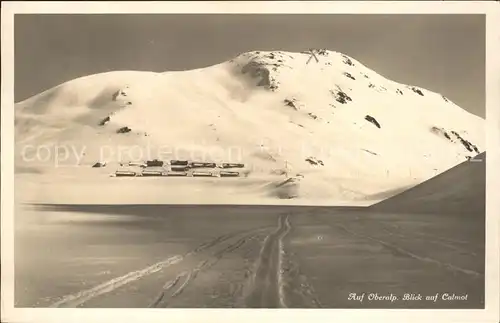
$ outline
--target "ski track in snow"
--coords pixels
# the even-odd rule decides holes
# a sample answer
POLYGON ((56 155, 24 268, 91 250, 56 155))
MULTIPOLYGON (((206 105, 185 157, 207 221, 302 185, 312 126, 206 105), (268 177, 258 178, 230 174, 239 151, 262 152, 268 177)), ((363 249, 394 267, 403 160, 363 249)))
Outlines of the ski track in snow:
POLYGON ((252 308, 265 308, 286 307, 286 299, 284 289, 284 281, 283 276, 284 272, 283 261, 283 239, 288 233, 291 227, 289 222, 288 215, 281 215, 278 220, 278 226, 276 230, 265 239, 259 255, 255 272, 251 284, 250 290, 246 298, 246 306, 252 308))
MULTIPOLYGON (((200 253, 206 249, 211 248, 225 241, 243 233, 265 230, 266 227, 248 230, 244 230, 221 236, 202 244, 193 250, 183 255, 176 255, 143 269, 131 272, 98 285, 90 289, 81 291, 70 295, 64 296, 59 300, 51 305, 49 307, 76 307, 83 304, 88 301, 97 297, 111 292, 123 286, 131 283, 140 279, 158 272, 166 268, 179 263, 188 257, 200 253)), ((171 285, 169 283, 165 284, 169 286, 167 290, 171 288, 178 282, 174 280, 171 285)), ((199 271, 202 268, 197 268, 195 272, 199 271)), ((184 276, 183 272, 180 276, 184 276)), ((179 293, 183 290, 181 289, 179 293)))
MULTIPOLYGON (((110 293, 117 289, 182 262, 191 256, 201 257, 197 264, 190 268, 181 270, 171 279, 165 282, 157 297, 150 303, 149 308, 169 307, 169 302, 181 295, 184 291, 197 277, 201 272, 214 266, 225 255, 238 249, 253 239, 256 239, 259 234, 270 229, 270 227, 261 227, 248 230, 244 230, 220 236, 206 242, 184 255, 176 255, 150 266, 110 280, 90 289, 67 295, 51 305, 49 307, 77 307, 93 299, 110 293), (217 247, 223 242, 237 237, 240 235, 244 235, 221 249, 212 251, 212 253, 206 255, 202 253, 217 247)), ((287 307, 285 284, 285 272, 284 262, 285 250, 283 240, 290 231, 291 227, 288 215, 280 215, 278 219, 278 225, 275 231, 266 236, 259 254, 254 275, 250 282, 251 291, 244 297, 247 307, 287 307)))
POLYGON ((231 243, 227 246, 207 256, 208 258, 202 260, 195 266, 178 274, 174 279, 167 282, 160 293, 155 300, 149 307, 168 307, 168 300, 171 300, 180 295, 188 286, 191 283, 195 280, 199 273, 216 265, 222 257, 240 248, 245 244, 254 239, 262 232, 268 230, 267 228, 263 229, 256 229, 251 231, 251 233, 245 235, 236 241, 231 243), (169 296, 167 294, 180 280, 185 277, 185 279, 181 286, 169 296))
POLYGON ((284 308, 288 307, 286 300, 286 296, 284 287, 284 275, 285 271, 284 262, 285 251, 284 244, 284 239, 289 233, 291 229, 291 225, 288 216, 285 220, 285 225, 286 229, 279 238, 278 243, 278 253, 279 251, 278 260, 278 286, 279 290, 278 292, 279 296, 280 306, 284 308))
MULTIPOLYGON (((352 235, 361 238, 376 242, 377 243, 390 250, 414 259, 424 262, 431 263, 438 266, 446 269, 453 272, 456 272, 472 276, 476 278, 484 275, 475 271, 463 268, 428 257, 419 255, 400 247, 398 247, 390 243, 367 235, 361 234, 349 229, 345 225, 337 224, 333 226, 335 226, 352 235)), ((331 223, 327 225, 332 226, 331 223)))

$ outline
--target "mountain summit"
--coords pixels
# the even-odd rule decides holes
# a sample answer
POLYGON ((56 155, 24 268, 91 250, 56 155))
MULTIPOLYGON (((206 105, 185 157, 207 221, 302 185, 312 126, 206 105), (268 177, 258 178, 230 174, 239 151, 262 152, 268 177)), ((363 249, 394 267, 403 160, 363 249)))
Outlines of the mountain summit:
MULTIPOLYGON (((352 201, 368 199, 382 192, 394 191, 415 185, 485 151, 485 120, 467 112, 442 95, 420 87, 398 83, 384 77, 353 58, 338 52, 319 49, 313 57, 310 52, 258 51, 243 53, 228 62, 194 70, 158 73, 151 72, 121 71, 93 75, 72 80, 15 105, 17 158, 18 171, 30 167, 42 172, 57 158, 57 153, 41 161, 34 158, 34 148, 29 159, 19 153, 28 153, 28 146, 70 147, 82 152, 77 164, 85 168, 103 159, 111 165, 139 159, 154 158, 165 160, 187 158, 210 162, 240 162, 245 164, 247 177, 238 180, 261 184, 250 185, 258 194, 278 191, 285 180, 296 179, 300 198, 352 201)), ((165 184, 168 179, 157 179, 165 184)))

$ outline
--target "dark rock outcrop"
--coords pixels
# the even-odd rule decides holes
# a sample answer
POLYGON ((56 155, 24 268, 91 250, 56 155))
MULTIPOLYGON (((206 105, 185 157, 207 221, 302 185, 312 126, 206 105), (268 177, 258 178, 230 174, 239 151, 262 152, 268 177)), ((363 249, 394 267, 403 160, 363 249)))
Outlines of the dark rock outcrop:
POLYGON ((342 73, 347 77, 353 80, 356 80, 354 76, 353 76, 349 73, 347 72, 342 73))
POLYGON ((309 162, 312 165, 319 165, 324 166, 324 165, 323 161, 311 156, 311 157, 306 158, 305 161, 309 162))
POLYGON ((345 55, 342 55, 344 64, 351 66, 354 66, 354 64, 350 58, 345 55))
POLYGON ((330 92, 334 97, 337 102, 344 104, 349 103, 347 102, 352 101, 351 97, 350 97, 344 92, 340 89, 336 89, 338 90, 330 90, 330 92))
POLYGON ((133 131, 128 127, 123 127, 119 129, 115 132, 120 133, 127 133, 133 131))
MULTIPOLYGON (((251 77, 260 78, 256 86, 264 86, 272 90, 277 88, 277 82, 271 77, 268 69, 265 64, 261 62, 253 61, 244 66, 241 71, 244 75, 245 74, 249 73, 251 77)), ((274 58, 274 55, 271 57, 274 58)))
POLYGON ((451 132, 469 152, 476 152, 478 155, 479 153, 479 149, 473 144, 472 143, 461 136, 455 131, 451 131, 451 132))
POLYGON ((284 99, 284 101, 285 105, 286 105, 293 108, 293 109, 298 110, 299 110, 298 106, 296 104, 296 100, 292 98, 293 99, 284 99))
POLYGON ((411 87, 412 91, 420 95, 420 96, 424 96, 423 92, 421 91, 422 90, 416 87, 411 87))
POLYGON ((471 152, 475 152, 477 154, 481 153, 480 152, 476 145, 475 145, 461 136, 458 132, 452 130, 449 134, 445 129, 442 128, 434 127, 430 128, 432 132, 438 135, 442 135, 443 136, 451 142, 456 144, 457 140, 461 143, 467 151, 471 152), (455 140, 452 137, 452 136, 457 139, 455 140))
POLYGON ((317 54, 320 55, 324 56, 328 56, 328 51, 325 49, 319 49, 318 51, 317 49, 317 54))
POLYGON ((370 122, 376 126, 377 128, 381 128, 381 126, 377 120, 373 117, 369 115, 366 115, 365 117, 365 121, 366 120, 370 122))
POLYGON ((121 91, 119 90, 115 92, 112 94, 112 101, 116 101, 117 98, 121 91))
POLYGON ((110 117, 108 116, 106 117, 102 120, 99 122, 99 126, 103 126, 107 124, 110 120, 110 117))
POLYGON ((127 95, 123 90, 119 90, 115 92, 112 95, 112 100, 115 101, 117 100, 118 96, 121 96, 119 95, 126 97, 127 95))
POLYGON ((312 113, 308 113, 308 114, 311 118, 316 120, 317 118, 318 120, 318 116, 312 113))
POLYGON ((367 149, 361 149, 364 151, 370 154, 377 156, 378 154, 374 152, 367 149))

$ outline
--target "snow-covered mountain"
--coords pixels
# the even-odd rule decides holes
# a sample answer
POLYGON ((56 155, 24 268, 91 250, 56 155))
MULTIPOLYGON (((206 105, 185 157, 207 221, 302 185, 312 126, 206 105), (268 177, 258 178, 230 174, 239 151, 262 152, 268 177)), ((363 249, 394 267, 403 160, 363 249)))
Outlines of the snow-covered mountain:
POLYGON ((162 73, 127 71, 110 72, 75 79, 16 104, 16 162, 20 169, 52 165, 56 156, 34 159, 35 147, 40 145, 70 147, 74 151, 59 151, 59 158, 66 162, 75 154, 74 161, 85 167, 103 159, 109 163, 156 158, 165 160, 186 158, 215 162, 228 161, 246 163, 248 177, 240 180, 258 179, 269 184, 300 173, 299 197, 313 199, 360 200, 381 192, 413 186, 442 172, 485 150, 485 120, 467 112, 442 95, 416 86, 401 84, 387 79, 355 59, 334 51, 321 50, 316 53, 317 61, 309 52, 257 51, 244 53, 227 62, 195 70, 162 73))

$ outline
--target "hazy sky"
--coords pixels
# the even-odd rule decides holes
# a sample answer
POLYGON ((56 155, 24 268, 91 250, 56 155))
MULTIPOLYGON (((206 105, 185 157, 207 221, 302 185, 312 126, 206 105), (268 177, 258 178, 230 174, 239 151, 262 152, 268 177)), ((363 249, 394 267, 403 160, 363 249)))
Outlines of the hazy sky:
POLYGON ((139 70, 158 71, 191 69, 212 65, 232 58, 242 52, 254 50, 276 50, 301 51, 310 48, 323 48, 343 52, 390 79, 404 83, 420 86, 443 94, 468 111, 484 117, 485 106, 485 19, 483 15, 260 15, 131 15, 15 15, 15 98, 17 102, 64 82, 81 76, 115 70, 139 70))

